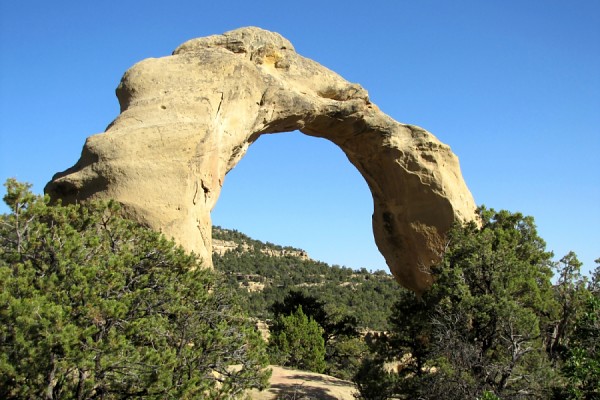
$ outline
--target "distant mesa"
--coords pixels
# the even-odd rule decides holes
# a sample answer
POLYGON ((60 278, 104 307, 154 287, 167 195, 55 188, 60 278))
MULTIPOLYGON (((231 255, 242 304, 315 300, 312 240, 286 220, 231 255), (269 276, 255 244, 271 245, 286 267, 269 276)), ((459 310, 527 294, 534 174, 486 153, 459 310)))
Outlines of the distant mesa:
POLYGON ((70 202, 99 198, 113 198, 120 202, 128 216, 175 239, 187 249, 201 255, 207 265, 211 265, 211 211, 219 196, 226 175, 242 158, 250 145, 262 135, 298 130, 308 135, 327 139, 339 146, 366 180, 374 200, 373 227, 375 241, 396 279, 405 286, 420 293, 432 282, 427 268, 440 259, 446 233, 454 221, 474 219, 475 203, 461 175, 458 159, 447 146, 423 129, 395 121, 370 102, 367 91, 357 84, 350 83, 332 71, 296 53, 291 43, 279 34, 248 26, 222 34, 190 40, 177 48, 171 56, 142 60, 126 72, 116 91, 122 111, 105 132, 88 137, 78 162, 66 171, 56 174, 44 189, 52 198, 70 202))
MULTIPOLYGON (((293 249, 265 247, 258 250, 262 253, 272 257, 285 257, 287 256, 296 257, 303 260, 311 260, 307 252, 299 249, 293 249)), ((212 253, 221 256, 227 252, 236 250, 238 248, 238 244, 234 241, 229 240, 213 239, 212 242, 212 253)), ((248 244, 244 243, 242 246, 243 251, 255 250, 248 244)))

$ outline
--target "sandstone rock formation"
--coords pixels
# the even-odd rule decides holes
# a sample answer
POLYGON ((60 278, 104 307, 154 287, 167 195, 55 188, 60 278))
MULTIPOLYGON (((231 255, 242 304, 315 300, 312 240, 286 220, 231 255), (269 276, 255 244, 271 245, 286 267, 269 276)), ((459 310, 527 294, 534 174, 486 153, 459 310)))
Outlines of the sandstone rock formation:
POLYGON ((260 135, 297 130, 309 135, 328 139, 340 147, 366 180, 374 199, 373 227, 376 243, 398 281, 417 292, 431 284, 426 268, 439 259, 445 233, 454 221, 474 218, 474 202, 461 176, 458 160, 448 147, 422 128, 396 122, 371 103, 365 90, 315 62, 296 53, 291 43, 278 34, 251 27, 208 37, 190 40, 177 48, 171 56, 141 61, 126 72, 116 91, 122 112, 103 133, 88 137, 78 162, 66 171, 55 175, 45 189, 52 197, 68 202, 97 198, 114 198, 120 202, 129 216, 176 239, 184 247, 199 254, 210 264, 211 244, 211 210, 218 198, 227 173, 243 156, 248 148, 260 135))
MULTIPOLYGON (((285 248, 279 249, 268 247, 260 249, 260 252, 271 257, 284 257, 288 256, 295 257, 305 260, 311 260, 307 252, 299 249, 287 249, 285 248)), ((227 252, 236 250, 239 246, 235 241, 221 240, 212 238, 212 253, 221 256, 227 252)), ((255 250, 254 246, 244 243, 242 246, 243 251, 253 251, 255 250)))

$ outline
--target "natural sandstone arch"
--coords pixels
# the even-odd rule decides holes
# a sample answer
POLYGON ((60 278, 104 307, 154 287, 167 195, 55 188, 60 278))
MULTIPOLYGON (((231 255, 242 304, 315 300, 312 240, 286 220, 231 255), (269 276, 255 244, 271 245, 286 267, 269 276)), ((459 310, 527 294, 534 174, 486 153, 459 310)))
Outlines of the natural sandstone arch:
POLYGON ((211 263, 211 211, 217 200, 226 174, 260 135, 298 130, 308 135, 325 138, 339 146, 366 180, 374 199, 373 228, 376 243, 392 272, 401 284, 419 292, 431 283, 426 268, 439 259, 444 236, 454 220, 474 219, 474 202, 462 178, 457 158, 448 147, 422 128, 396 122, 370 102, 366 91, 315 62, 298 55, 289 41, 277 34, 256 28, 243 28, 223 34, 191 40, 178 47, 171 56, 141 61, 126 72, 117 90, 121 112, 104 133, 87 138, 80 160, 67 171, 56 174, 44 190, 53 197, 68 202, 93 198, 114 198, 123 204, 125 212, 137 220, 174 238, 187 249, 194 251, 211 263))

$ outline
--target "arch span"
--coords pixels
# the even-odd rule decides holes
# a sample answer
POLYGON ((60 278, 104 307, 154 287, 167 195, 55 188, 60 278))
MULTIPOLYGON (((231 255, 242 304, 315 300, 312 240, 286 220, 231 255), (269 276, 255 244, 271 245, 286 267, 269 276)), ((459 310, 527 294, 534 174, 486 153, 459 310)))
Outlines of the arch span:
POLYGON ((370 102, 366 91, 315 62, 296 53, 291 43, 278 34, 257 28, 242 28, 225 34, 190 40, 177 48, 171 56, 141 61, 126 72, 116 90, 122 111, 104 133, 88 137, 79 161, 67 171, 56 174, 45 190, 53 197, 69 202, 91 198, 114 198, 123 204, 125 212, 137 220, 174 238, 186 248, 199 254, 210 264, 211 240, 211 211, 217 200, 227 172, 236 165, 251 144, 262 135, 298 130, 308 135, 327 139, 339 146, 367 182, 374 200, 373 231, 376 243, 392 272, 401 284, 419 292, 431 284, 426 268, 439 259, 446 232, 454 221, 474 218, 474 201, 462 178, 457 157, 430 133, 418 127, 399 123, 382 112, 370 102))

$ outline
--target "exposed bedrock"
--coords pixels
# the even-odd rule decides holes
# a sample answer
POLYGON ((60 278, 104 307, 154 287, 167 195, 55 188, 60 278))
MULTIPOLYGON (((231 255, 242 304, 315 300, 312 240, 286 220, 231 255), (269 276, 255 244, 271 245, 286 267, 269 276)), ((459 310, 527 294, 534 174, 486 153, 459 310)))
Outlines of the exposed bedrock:
POLYGON ((251 27, 185 42, 171 56, 142 60, 127 71, 116 90, 122 111, 105 132, 87 138, 79 162, 66 171, 56 174, 45 189, 52 198, 70 202, 99 198, 113 198, 120 202, 129 216, 172 237, 187 249, 202 256, 207 266, 211 264, 211 210, 217 201, 226 175, 244 155, 249 146, 261 135, 298 130, 308 135, 325 138, 339 146, 368 183, 374 201, 373 228, 375 240, 391 271, 401 284, 420 293, 432 282, 426 269, 441 258, 446 233, 455 220, 475 219, 475 203, 461 175, 458 159, 447 146, 423 129, 395 121, 370 102, 366 91, 359 85, 351 83, 319 64, 296 53, 291 43, 277 33, 251 27))

